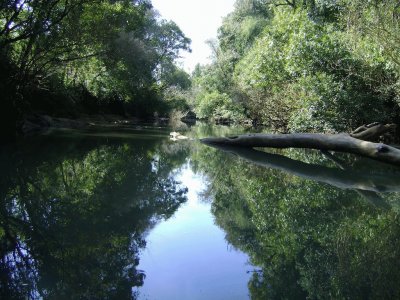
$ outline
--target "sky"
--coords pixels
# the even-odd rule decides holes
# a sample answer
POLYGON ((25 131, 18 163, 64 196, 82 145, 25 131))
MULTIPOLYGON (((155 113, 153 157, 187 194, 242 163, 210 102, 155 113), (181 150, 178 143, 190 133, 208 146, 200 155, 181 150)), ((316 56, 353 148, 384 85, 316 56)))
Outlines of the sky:
POLYGON ((162 18, 174 21, 184 33, 188 37, 192 40, 191 48, 193 53, 182 53, 182 66, 186 71, 191 72, 197 63, 205 64, 210 62, 211 51, 205 42, 210 39, 215 39, 217 36, 217 30, 222 23, 222 18, 233 11, 235 0, 152 0, 153 7, 159 12, 162 18))

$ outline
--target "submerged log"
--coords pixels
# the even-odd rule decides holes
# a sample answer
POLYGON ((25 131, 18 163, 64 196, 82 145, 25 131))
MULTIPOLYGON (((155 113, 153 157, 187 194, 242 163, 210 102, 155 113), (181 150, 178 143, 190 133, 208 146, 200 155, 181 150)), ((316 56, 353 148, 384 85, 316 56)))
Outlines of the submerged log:
POLYGON ((212 145, 250 147, 296 148, 305 148, 332 151, 351 153, 356 154, 395 165, 400 166, 400 150, 382 143, 375 143, 362 140, 352 137, 347 134, 313 134, 299 133, 297 134, 251 134, 228 137, 215 137, 205 138, 201 140, 204 144, 212 145))

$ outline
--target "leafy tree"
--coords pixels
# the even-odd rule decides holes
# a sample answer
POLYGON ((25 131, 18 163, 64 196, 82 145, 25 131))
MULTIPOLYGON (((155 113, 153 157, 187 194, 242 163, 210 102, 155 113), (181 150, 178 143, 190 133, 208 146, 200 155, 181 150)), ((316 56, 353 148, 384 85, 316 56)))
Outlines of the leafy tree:
POLYGON ((267 27, 258 42, 236 67, 236 82, 247 95, 249 100, 248 107, 256 118, 267 121, 277 127, 287 127, 292 130, 313 131, 336 131, 347 130, 369 120, 379 117, 379 121, 389 121, 395 117, 395 104, 392 97, 393 87, 396 80, 391 73, 385 73, 385 66, 381 64, 371 65, 355 56, 350 51, 342 38, 342 34, 335 26, 321 25, 311 21, 304 11, 294 12, 283 10, 276 13, 270 27, 267 27))
MULTIPOLYGON (((241 106, 246 116, 256 122, 271 125, 276 129, 283 131, 320 131, 329 132, 348 131, 362 124, 374 121, 387 122, 397 122, 400 114, 398 102, 398 78, 395 41, 398 30, 396 1, 376 1, 362 2, 328 0, 320 1, 251 1, 243 0, 236 3, 234 11, 225 18, 219 30, 218 40, 211 43, 214 60, 212 64, 197 69, 193 81, 193 89, 196 99, 203 99, 204 95, 216 92, 220 94, 226 93, 233 103, 241 106)), ((202 102, 198 100, 195 105, 199 106, 202 102)))
POLYGON ((216 92, 211 92, 213 93, 206 94, 198 100, 199 102, 197 111, 199 118, 204 118, 211 117, 217 120, 224 122, 230 120, 239 120, 244 117, 243 112, 240 106, 232 102, 232 101, 227 94, 220 94, 216 92))
POLYGON ((25 115, 38 110, 53 114, 67 114, 72 111, 78 112, 97 113, 103 103, 114 102, 121 106, 125 101, 132 104, 121 109, 137 115, 150 115, 158 108, 167 106, 162 103, 162 90, 158 85, 167 72, 174 67, 174 62, 181 50, 189 50, 190 39, 186 37, 175 23, 161 19, 154 11, 149 1, 120 0, 116 1, 102 0, 91 1, 81 0, 68 1, 60 0, 36 1, 37 0, 15 1, 1 2, 0 29, 0 57, 4 72, 0 87, 5 93, 4 105, 14 117, 7 117, 7 122, 15 123, 25 115), (150 113, 142 108, 145 97, 153 100, 157 105, 149 106, 154 108, 150 113), (86 106, 90 106, 95 111, 84 111, 86 106), (88 105, 91 101, 94 105, 88 105))

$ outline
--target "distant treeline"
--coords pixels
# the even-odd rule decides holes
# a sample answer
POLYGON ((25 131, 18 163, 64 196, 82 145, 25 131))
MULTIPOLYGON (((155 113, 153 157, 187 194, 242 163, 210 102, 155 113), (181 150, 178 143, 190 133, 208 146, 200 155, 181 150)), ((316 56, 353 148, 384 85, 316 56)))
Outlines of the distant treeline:
POLYGON ((35 113, 71 117, 83 114, 110 113, 126 114, 143 118, 151 116, 157 111, 160 116, 176 106, 185 106, 184 101, 178 97, 176 91, 190 87, 190 76, 173 64, 182 49, 190 52, 190 39, 186 37, 174 22, 161 19, 148 0, 6 0, 0 2, 0 85, 1 101, 0 106, 1 134, 14 136, 18 128, 18 123, 28 114, 35 113))
POLYGON ((354 128, 361 124, 377 121, 399 123, 400 109, 400 3, 396 0, 374 0, 370 1, 356 0, 238 0, 232 13, 225 17, 216 41, 209 41, 214 57, 212 65, 197 66, 193 75, 192 102, 199 117, 210 118, 224 122, 250 120, 254 122, 268 124, 283 131, 335 132, 354 128))

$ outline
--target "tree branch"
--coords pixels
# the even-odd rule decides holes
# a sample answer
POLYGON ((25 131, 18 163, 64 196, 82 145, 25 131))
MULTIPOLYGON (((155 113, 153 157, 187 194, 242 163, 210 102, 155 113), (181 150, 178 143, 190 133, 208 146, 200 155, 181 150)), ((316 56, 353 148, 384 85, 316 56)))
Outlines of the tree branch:
POLYGON ((210 145, 232 146, 249 147, 297 148, 304 148, 343 152, 352 153, 367 157, 384 162, 400 166, 400 150, 382 143, 374 143, 354 138, 347 134, 315 134, 299 133, 297 134, 252 134, 229 137, 221 137, 207 138, 200 140, 204 143, 210 145))

